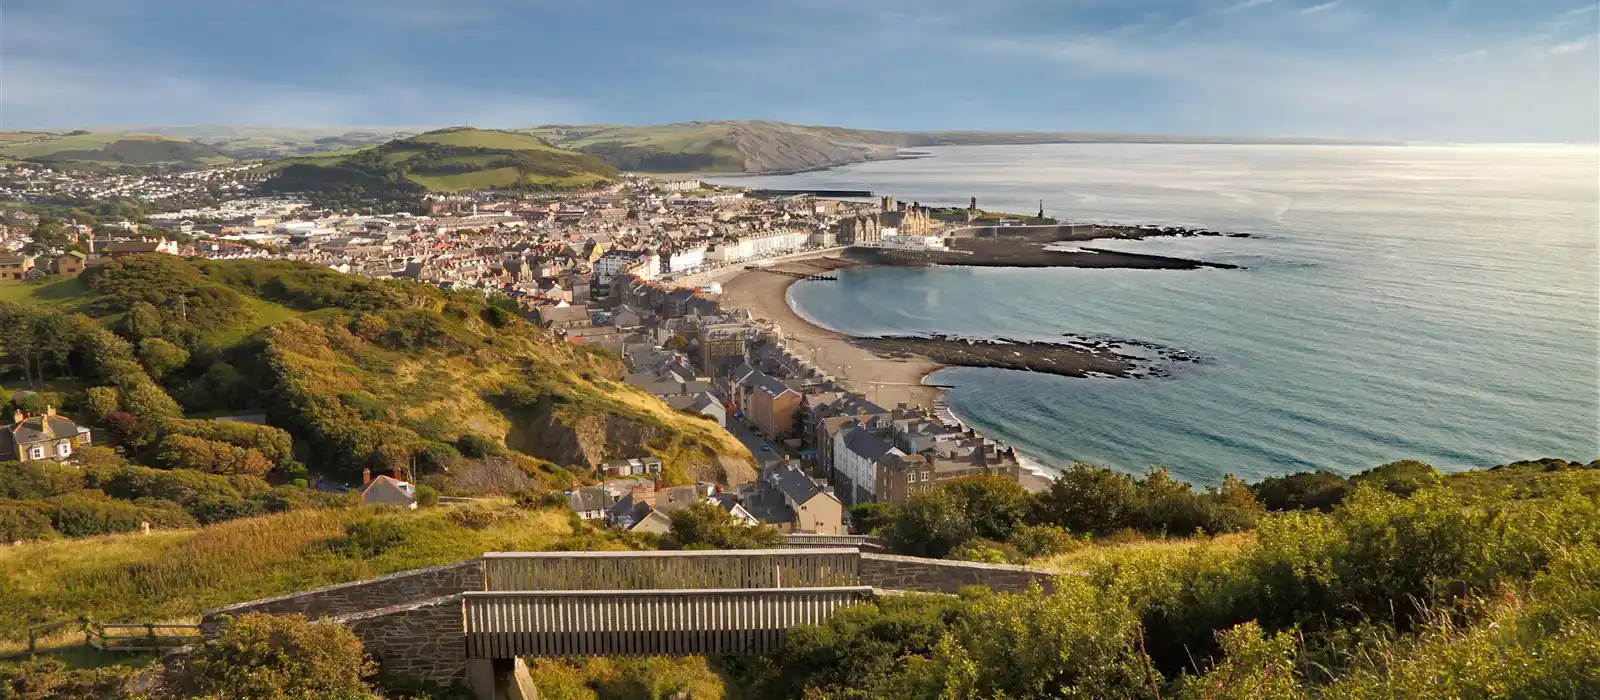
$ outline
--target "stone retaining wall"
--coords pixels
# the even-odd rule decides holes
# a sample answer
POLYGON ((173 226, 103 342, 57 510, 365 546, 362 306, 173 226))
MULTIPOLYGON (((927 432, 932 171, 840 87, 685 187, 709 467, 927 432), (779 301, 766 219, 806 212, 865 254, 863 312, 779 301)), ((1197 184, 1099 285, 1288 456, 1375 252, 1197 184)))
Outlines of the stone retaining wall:
POLYGON ((1045 592, 1053 591, 1053 582, 1058 573, 1018 566, 943 560, 862 552, 859 572, 862 584, 877 589, 892 589, 947 593, 953 593, 963 586, 974 585, 986 586, 997 592, 1024 592, 1034 583, 1038 583, 1045 592))
POLYGON ((202 633, 208 636, 215 635, 223 615, 237 616, 248 613, 300 614, 313 619, 351 614, 473 590, 484 590, 483 560, 476 558, 444 565, 395 573, 380 577, 227 606, 204 612, 202 619, 202 633))
POLYGON ((446 686, 466 681, 468 667, 466 658, 461 593, 330 618, 348 628, 362 641, 365 651, 377 661, 386 673, 405 678, 430 681, 446 686))

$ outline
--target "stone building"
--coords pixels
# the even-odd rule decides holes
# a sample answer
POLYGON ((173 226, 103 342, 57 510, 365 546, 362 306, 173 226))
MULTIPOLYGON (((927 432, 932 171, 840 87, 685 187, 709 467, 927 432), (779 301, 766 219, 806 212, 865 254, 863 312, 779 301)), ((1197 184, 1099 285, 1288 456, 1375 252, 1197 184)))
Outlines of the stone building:
POLYGON ((76 449, 91 444, 90 428, 79 426, 72 420, 57 414, 53 407, 47 407, 45 414, 31 417, 26 416, 20 411, 15 412, 13 424, 0 427, 0 460, 10 461, 51 460, 62 461, 72 456, 76 449))

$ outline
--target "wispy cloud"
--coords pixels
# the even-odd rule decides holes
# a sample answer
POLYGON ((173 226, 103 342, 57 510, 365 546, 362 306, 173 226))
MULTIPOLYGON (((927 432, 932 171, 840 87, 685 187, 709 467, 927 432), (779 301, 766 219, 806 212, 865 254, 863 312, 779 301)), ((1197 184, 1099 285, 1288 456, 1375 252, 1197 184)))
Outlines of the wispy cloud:
POLYGON ((1305 7, 1300 10, 1300 14, 1305 15, 1315 15, 1336 8, 1342 4, 1342 0, 1333 0, 1333 1, 1305 7))
POLYGON ((1220 10, 1220 14, 1232 14, 1253 8, 1270 4, 1276 0, 1243 0, 1220 10))
POLYGON ((1557 55, 1575 53, 1583 51, 1589 48, 1594 44, 1595 36, 1592 35, 1572 41, 1560 43, 1552 46, 1548 49, 1549 53, 1557 55))

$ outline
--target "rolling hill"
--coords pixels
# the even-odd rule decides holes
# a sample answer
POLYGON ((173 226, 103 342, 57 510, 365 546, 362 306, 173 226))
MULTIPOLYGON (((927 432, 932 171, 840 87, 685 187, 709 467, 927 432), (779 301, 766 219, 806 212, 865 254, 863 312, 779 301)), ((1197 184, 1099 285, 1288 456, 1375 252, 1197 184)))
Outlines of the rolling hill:
POLYGON ((96 133, 120 134, 135 133, 156 134, 186 138, 213 147, 227 155, 242 159, 265 159, 301 156, 373 146, 398 138, 405 138, 427 130, 427 127, 283 127, 199 125, 195 126, 159 126, 99 127, 88 129, 96 133))
POLYGON ((134 166, 171 165, 197 167, 230 163, 233 158, 209 146, 180 137, 154 134, 119 134, 74 132, 66 135, 41 132, 4 132, 0 137, 0 158, 51 164, 76 164, 107 166, 134 166))
POLYGON ((529 134, 467 128, 451 128, 425 133, 375 146, 276 161, 263 166, 274 173, 264 185, 269 191, 302 192, 343 201, 392 200, 414 199, 427 192, 448 192, 481 189, 561 190, 579 188, 608 181, 616 176, 617 170, 597 156, 560 149, 529 134))
POLYGON ((966 145, 1017 145, 1065 143, 1351 144, 1356 141, 1314 138, 1199 136, 1158 134, 1074 132, 935 131, 879 131, 826 126, 803 126, 770 121, 700 121, 650 126, 586 125, 550 125, 517 130, 542 137, 558 146, 596 155, 620 169, 641 172, 676 173, 701 172, 742 173, 770 173, 806 170, 895 156, 899 148, 966 145))

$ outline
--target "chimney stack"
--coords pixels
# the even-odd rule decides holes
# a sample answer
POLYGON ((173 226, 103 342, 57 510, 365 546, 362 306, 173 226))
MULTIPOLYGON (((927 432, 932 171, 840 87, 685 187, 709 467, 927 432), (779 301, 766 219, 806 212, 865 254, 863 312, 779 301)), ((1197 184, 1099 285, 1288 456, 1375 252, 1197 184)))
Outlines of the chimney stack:
POLYGON ((362 473, 362 485, 365 486, 369 484, 372 480, 372 477, 370 468, 363 468, 362 473))

